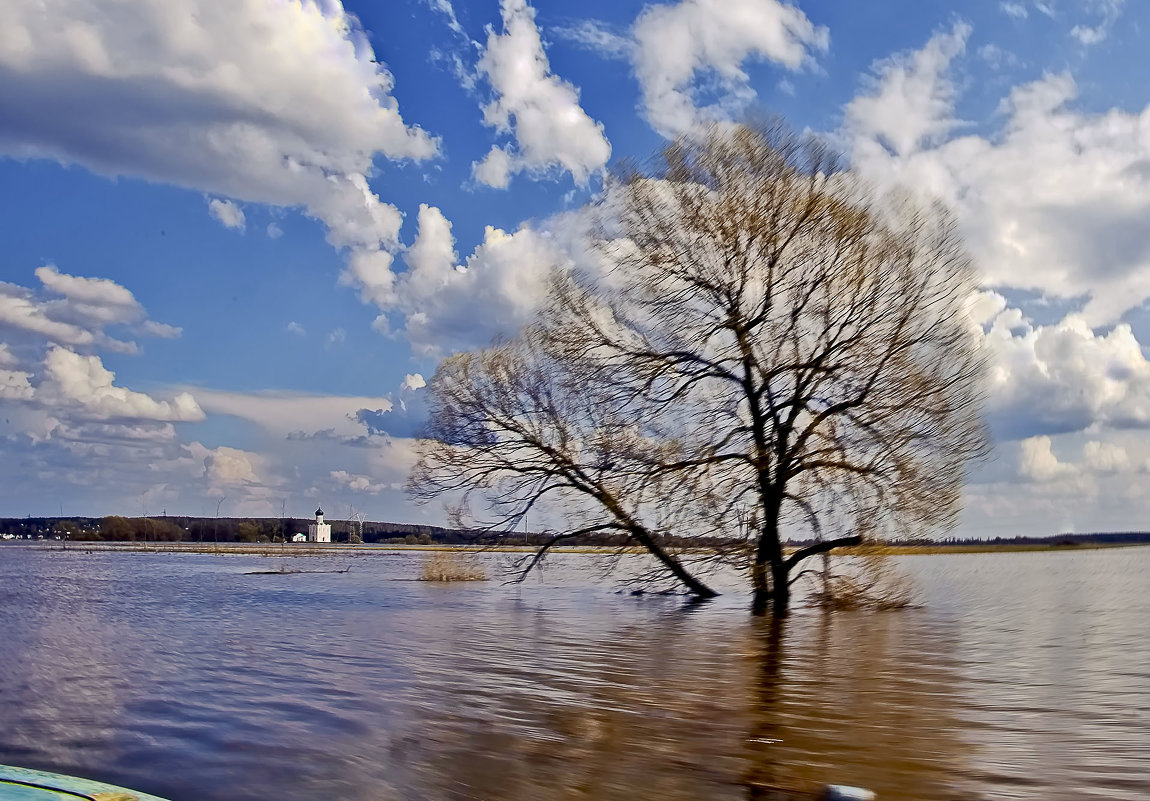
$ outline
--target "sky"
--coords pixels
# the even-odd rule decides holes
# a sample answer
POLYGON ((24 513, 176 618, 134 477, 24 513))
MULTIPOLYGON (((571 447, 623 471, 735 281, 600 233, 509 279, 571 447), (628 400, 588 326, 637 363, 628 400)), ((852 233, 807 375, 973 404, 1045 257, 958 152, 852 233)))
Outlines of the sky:
POLYGON ((441 507, 414 505, 403 492, 428 381, 442 357, 514 333, 540 303, 547 271, 571 258, 570 218, 597 196, 606 169, 623 159, 647 160, 665 141, 712 121, 773 114, 827 139, 877 188, 901 186, 951 207, 983 278, 969 308, 991 362, 987 409, 994 453, 968 475, 958 536, 982 537, 1147 529, 1150 521, 1150 372, 1144 344, 1150 340, 1150 53, 1144 45, 1150 5, 1119 0, 971 0, 961 3, 739 0, 537 2, 488 0, 8 0, 0 30, 0 516, 139 514, 306 516, 322 504, 329 517, 443 523, 441 507))

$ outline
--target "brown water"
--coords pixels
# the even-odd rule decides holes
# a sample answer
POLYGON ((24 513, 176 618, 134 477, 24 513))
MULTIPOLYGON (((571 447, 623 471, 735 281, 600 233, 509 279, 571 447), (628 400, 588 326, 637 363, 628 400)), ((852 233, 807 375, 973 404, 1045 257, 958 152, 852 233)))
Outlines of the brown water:
POLYGON ((889 613, 796 613, 781 626, 750 618, 739 593, 693 609, 672 598, 632 597, 597 579, 587 557, 564 557, 536 583, 433 586, 411 581, 421 556, 408 553, 292 560, 292 566, 353 568, 341 574, 243 575, 276 567, 280 560, 247 556, 55 552, 0 546, 0 762, 100 778, 175 799, 773 799, 772 787, 807 787, 830 781, 871 787, 883 799, 1150 799, 1150 548, 1086 552, 909 557, 901 561, 922 588, 923 609, 889 613))

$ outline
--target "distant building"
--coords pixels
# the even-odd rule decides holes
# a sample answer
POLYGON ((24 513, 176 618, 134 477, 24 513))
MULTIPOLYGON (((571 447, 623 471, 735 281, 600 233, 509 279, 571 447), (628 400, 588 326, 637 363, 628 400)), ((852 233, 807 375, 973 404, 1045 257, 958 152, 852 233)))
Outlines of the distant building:
POLYGON ((308 538, 305 534, 301 533, 297 533, 291 536, 291 542, 306 542, 308 538))
POLYGON ((307 542, 331 543, 331 526, 324 523, 322 508, 317 508, 315 515, 315 522, 308 525, 308 529, 307 542))

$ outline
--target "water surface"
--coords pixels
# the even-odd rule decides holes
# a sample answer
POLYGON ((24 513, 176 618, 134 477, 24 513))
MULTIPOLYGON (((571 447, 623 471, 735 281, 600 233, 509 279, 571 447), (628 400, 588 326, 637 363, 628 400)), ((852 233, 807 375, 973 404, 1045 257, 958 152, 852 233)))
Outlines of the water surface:
POLYGON ((84 775, 176 799, 766 799, 779 787, 809 787, 828 781, 871 787, 884 799, 1150 799, 1150 647, 1144 633, 1150 606, 1150 549, 907 557, 900 562, 918 581, 924 606, 907 612, 825 614, 800 610, 781 625, 751 618, 737 590, 709 604, 686 608, 678 598, 621 595, 581 556, 560 557, 541 579, 512 587, 496 582, 433 586, 414 581, 421 554, 397 552, 289 559, 233 555, 64 552, 0 546, 0 762, 84 775), (245 571, 275 569, 281 561, 309 569, 352 567, 348 573, 245 575, 245 571))

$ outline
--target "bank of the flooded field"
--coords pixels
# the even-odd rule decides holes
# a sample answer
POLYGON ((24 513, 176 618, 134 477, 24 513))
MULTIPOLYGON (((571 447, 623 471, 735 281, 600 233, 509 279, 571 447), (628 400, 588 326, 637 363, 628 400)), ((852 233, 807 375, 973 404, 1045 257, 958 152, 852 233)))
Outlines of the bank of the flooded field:
MULTIPOLYGON (((152 543, 130 542, 65 542, 45 540, 37 541, 3 543, 0 547, 6 547, 86 553, 117 552, 124 553, 172 553, 269 556, 315 556, 348 555, 381 552, 441 552, 462 551, 466 552, 531 553, 537 550, 536 546, 513 545, 479 546, 439 544, 425 545, 322 543, 293 543, 289 544, 269 543, 182 543, 172 542, 152 543)), ((590 554, 641 553, 641 548, 615 548, 569 546, 552 548, 557 553, 590 554)))
MULTIPOLYGON (((80 552, 169 553, 274 556, 307 556, 342 555, 377 552, 451 552, 534 553, 539 546, 506 544, 485 546, 436 544, 432 545, 319 543, 218 543, 162 542, 158 543, 124 542, 65 542, 56 540, 0 542, 0 547, 17 547, 46 550, 64 550, 80 552)), ((834 553, 840 556, 880 555, 885 556, 1050 552, 1067 552, 1147 547, 1149 542, 1115 543, 1084 542, 1080 543, 978 543, 919 545, 882 545, 837 549, 834 553)), ((557 546, 550 549, 552 553, 600 555, 645 553, 641 547, 557 546)), ((795 548, 788 546, 785 551, 792 552, 795 548)))

